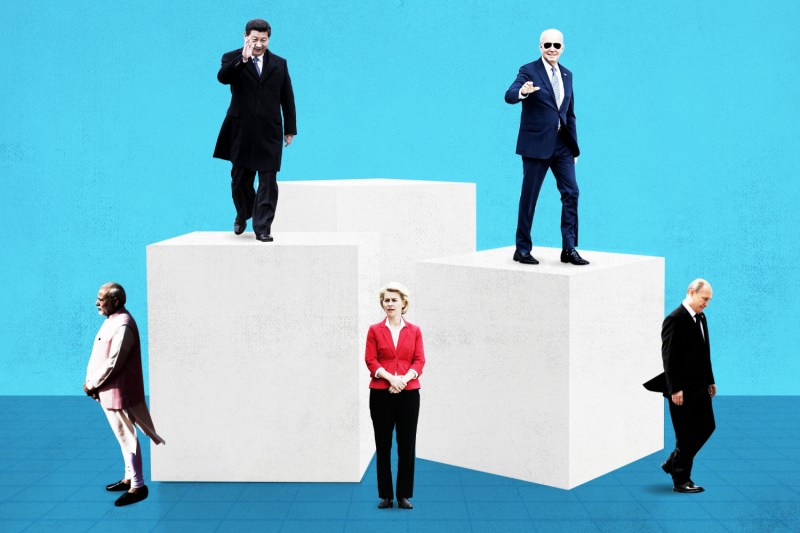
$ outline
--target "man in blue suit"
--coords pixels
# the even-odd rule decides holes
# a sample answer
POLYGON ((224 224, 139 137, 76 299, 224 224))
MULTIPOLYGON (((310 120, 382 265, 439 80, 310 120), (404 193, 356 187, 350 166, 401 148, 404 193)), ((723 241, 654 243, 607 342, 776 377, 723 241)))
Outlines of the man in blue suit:
POLYGON ((531 255, 532 246, 531 229, 537 199, 548 168, 552 170, 561 196, 562 208, 561 224, 562 240, 561 262, 576 265, 585 265, 590 263, 579 255, 575 247, 578 243, 578 203, 579 191, 575 175, 575 165, 579 155, 574 108, 572 73, 557 62, 564 49, 562 32, 550 28, 540 35, 541 58, 520 68, 517 78, 504 95, 508 104, 522 103, 520 127, 516 151, 522 157, 524 174, 519 206, 518 222, 516 236, 516 250, 512 259, 521 263, 536 265, 538 261, 531 255))

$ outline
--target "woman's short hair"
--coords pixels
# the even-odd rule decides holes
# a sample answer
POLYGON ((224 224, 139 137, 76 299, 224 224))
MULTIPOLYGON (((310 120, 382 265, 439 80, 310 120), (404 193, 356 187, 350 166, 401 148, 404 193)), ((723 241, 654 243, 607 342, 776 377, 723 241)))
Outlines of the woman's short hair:
POLYGON ((399 294, 403 302, 403 307, 401 313, 405 314, 409 307, 411 302, 408 288, 399 282, 390 282, 380 289, 379 294, 379 302, 381 306, 386 292, 394 292, 399 294))

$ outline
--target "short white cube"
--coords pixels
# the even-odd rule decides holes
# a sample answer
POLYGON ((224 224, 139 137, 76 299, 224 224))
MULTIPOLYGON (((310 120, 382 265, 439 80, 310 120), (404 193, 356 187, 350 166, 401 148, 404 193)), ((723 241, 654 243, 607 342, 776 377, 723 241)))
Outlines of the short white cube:
POLYGON ((281 181, 278 209, 272 228, 273 235, 288 231, 341 231, 348 232, 373 231, 381 233, 381 282, 399 281, 407 285, 413 290, 415 261, 475 251, 476 235, 476 185, 472 183, 425 181, 390 179, 346 179, 348 180, 281 181))
POLYGON ((579 267, 559 262, 560 250, 537 247, 536 256, 542 263, 534 266, 512 262, 513 248, 504 248, 421 262, 417 266, 416 317, 423 332, 427 362, 422 381, 422 398, 416 452, 421 458, 565 489, 572 488, 663 448, 663 401, 661 396, 645 390, 641 384, 660 372, 660 328, 663 317, 664 258, 581 251, 592 264, 579 267))
POLYGON ((250 234, 236 236, 231 233, 196 232, 147 246, 150 403, 154 420, 167 445, 151 447, 152 479, 160 481, 234 481, 355 482, 361 479, 375 450, 368 408, 368 373, 362 360, 367 328, 380 314, 377 299, 378 280, 377 233, 283 233, 272 243, 260 243, 250 234))

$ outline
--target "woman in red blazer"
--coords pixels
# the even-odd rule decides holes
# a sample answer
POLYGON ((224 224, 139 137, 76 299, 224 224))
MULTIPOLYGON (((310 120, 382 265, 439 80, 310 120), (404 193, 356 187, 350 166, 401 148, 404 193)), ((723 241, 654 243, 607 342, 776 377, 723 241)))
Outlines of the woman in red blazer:
POLYGON ((392 508, 394 495, 392 483, 391 462, 392 434, 396 427, 398 447, 398 471, 396 492, 399 508, 413 509, 409 498, 413 497, 413 487, 416 431, 420 404, 419 380, 425 361, 421 331, 418 327, 405 321, 402 317, 408 309, 410 302, 408 288, 396 282, 391 282, 380 290, 380 303, 386 314, 385 320, 370 326, 366 344, 365 359, 372 378, 370 385, 370 412, 373 423, 376 447, 378 488, 380 501, 378 508, 392 508))

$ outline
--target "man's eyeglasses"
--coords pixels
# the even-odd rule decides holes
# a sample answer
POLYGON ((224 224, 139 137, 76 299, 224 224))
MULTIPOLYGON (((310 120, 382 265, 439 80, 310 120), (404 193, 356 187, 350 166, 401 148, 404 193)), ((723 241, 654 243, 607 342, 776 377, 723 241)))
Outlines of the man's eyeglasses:
POLYGON ((543 48, 545 49, 549 49, 552 47, 551 46, 557 50, 562 48, 562 44, 560 43, 556 43, 544 42, 546 43, 542 43, 543 48))

